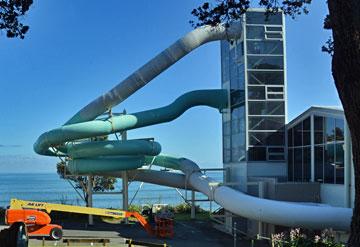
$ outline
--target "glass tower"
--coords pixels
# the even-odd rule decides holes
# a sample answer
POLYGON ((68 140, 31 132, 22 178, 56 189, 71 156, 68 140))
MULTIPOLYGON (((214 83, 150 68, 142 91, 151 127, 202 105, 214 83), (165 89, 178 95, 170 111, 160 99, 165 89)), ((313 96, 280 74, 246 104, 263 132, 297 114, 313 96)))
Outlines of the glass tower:
MULTIPOLYGON (((266 16, 264 10, 254 9, 247 12, 242 19, 243 30, 240 39, 233 41, 221 41, 222 88, 229 90, 229 108, 223 115, 223 159, 224 165, 229 164, 235 165, 239 163, 248 166, 244 171, 242 167, 241 177, 248 176, 251 164, 261 164, 269 167, 273 164, 285 163, 285 134, 286 108, 286 77, 284 19, 282 12, 266 16)), ((286 164, 280 169, 285 169, 280 175, 284 172, 286 177, 286 164)), ((229 183, 230 178, 235 174, 227 174, 229 183)))

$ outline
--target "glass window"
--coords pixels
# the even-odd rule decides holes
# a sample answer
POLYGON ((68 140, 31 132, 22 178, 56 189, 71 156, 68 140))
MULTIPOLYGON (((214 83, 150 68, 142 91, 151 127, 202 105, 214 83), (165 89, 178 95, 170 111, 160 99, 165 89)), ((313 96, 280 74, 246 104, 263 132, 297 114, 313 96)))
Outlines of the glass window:
POLYGON ((309 142, 311 142, 310 133, 310 117, 306 118, 303 122, 303 144, 304 146, 312 144, 309 142))
POLYGON ((246 33, 247 39, 264 39, 265 37, 264 26, 246 26, 246 33))
POLYGON ((324 172, 324 182, 327 183, 334 183, 335 181, 334 172, 335 174, 335 164, 334 155, 335 151, 334 149, 335 145, 333 144, 329 144, 325 145, 325 153, 324 172))
POLYGON ((282 27, 280 26, 266 26, 266 31, 282 31, 282 27))
POLYGON ((260 84, 261 85, 283 85, 284 83, 284 75, 283 71, 248 71, 248 83, 254 85, 260 84))
POLYGON ((335 141, 335 119, 333 118, 326 118, 326 140, 327 142, 331 142, 335 141))
POLYGON ((248 60, 248 68, 253 69, 275 69, 282 70, 283 68, 283 56, 253 56, 249 55, 247 56, 248 60))
POLYGON ((266 12, 247 12, 246 15, 246 23, 249 24, 272 24, 281 25, 282 23, 282 14, 280 13, 274 13, 266 14, 266 12))
POLYGON ((284 154, 269 154, 268 156, 268 160, 271 161, 281 161, 285 160, 284 154))
POLYGON ((324 180, 323 179, 323 168, 324 152, 324 148, 321 144, 321 146, 315 146, 315 151, 314 149, 315 157, 314 156, 315 164, 315 181, 317 182, 321 182, 321 184, 324 180))
POLYGON ((252 131, 250 132, 249 133, 249 141, 250 145, 260 146, 273 145, 284 145, 284 132, 279 131, 277 132, 258 132, 252 131))
POLYGON ((223 135, 227 135, 227 136, 231 134, 231 128, 230 121, 226 121, 228 122, 224 122, 223 125, 223 135))
POLYGON ((315 144, 320 144, 324 143, 323 137, 324 127, 323 120, 324 122, 323 117, 319 116, 314 116, 314 128, 315 134, 314 138, 315 140, 315 144))
POLYGON ((289 129, 287 132, 288 136, 288 140, 286 141, 288 141, 288 145, 289 147, 293 147, 293 128, 289 129))
POLYGON ((335 175, 336 183, 339 184, 344 184, 344 152, 343 143, 342 143, 334 145, 336 146, 336 155, 335 153, 336 160, 335 164, 337 165, 335 167, 336 171, 336 177, 335 175))
POLYGON ((267 92, 281 92, 282 94, 283 90, 283 87, 277 87, 271 86, 267 86, 267 92))
POLYGON ((288 149, 288 181, 292 181, 294 180, 293 173, 293 149, 288 149))
POLYGON ((335 129, 336 141, 344 141, 344 120, 340 119, 336 119, 335 121, 336 125, 335 129))
POLYGON ((283 117, 249 117, 249 129, 252 130, 276 130, 283 129, 285 124, 285 118, 283 117))
POLYGON ((303 150, 303 181, 307 181, 306 182, 310 181, 311 177, 311 154, 310 147, 304 147, 303 150))
POLYGON ((281 93, 277 94, 267 94, 267 98, 270 99, 283 99, 284 95, 281 93))
POLYGON ((283 53, 283 46, 282 41, 272 40, 265 40, 263 41, 248 41, 247 44, 247 53, 250 54, 277 54, 282 55, 283 53))
POLYGON ((301 182, 303 178, 302 158, 302 148, 294 148, 294 181, 301 182))
POLYGON ((251 115, 284 115, 285 111, 284 102, 282 101, 252 101, 248 102, 248 114, 251 115))
POLYGON ((248 153, 248 157, 249 161, 266 161, 266 147, 249 147, 248 153))
POLYGON ((231 108, 237 108, 245 105, 245 94, 244 90, 231 90, 231 94, 230 98, 231 102, 231 108))
POLYGON ((282 39, 282 33, 265 33, 266 40, 267 39, 282 39))
POLYGON ((297 124, 294 128, 294 146, 302 146, 302 122, 301 122, 297 124))
POLYGON ((228 163, 231 162, 231 150, 229 149, 223 149, 223 159, 224 163, 228 163))
POLYGON ((263 86, 249 86, 248 89, 248 98, 251 99, 265 99, 265 87, 263 86))

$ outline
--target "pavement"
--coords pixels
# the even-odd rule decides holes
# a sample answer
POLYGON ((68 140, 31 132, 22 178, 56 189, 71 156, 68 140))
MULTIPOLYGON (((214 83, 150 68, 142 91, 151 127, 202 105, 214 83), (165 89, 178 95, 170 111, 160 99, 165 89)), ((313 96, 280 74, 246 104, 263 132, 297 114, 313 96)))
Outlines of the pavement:
MULTIPOLYGON (((104 238, 110 240, 110 246, 125 246, 125 240, 128 239, 153 243, 165 244, 172 246, 218 247, 223 246, 234 246, 234 240, 232 236, 215 229, 210 221, 192 220, 190 221, 177 221, 174 225, 174 238, 158 238, 154 236, 149 236, 143 228, 137 223, 125 225, 126 224, 110 224, 102 222, 96 222, 94 226, 87 226, 82 222, 53 222, 56 223, 60 223, 63 227, 64 238, 104 238)), ((45 246, 66 246, 62 241, 55 241, 45 240, 45 246)), ((43 243, 41 239, 31 239, 29 246, 32 247, 42 246, 43 243)), ((238 239, 236 245, 242 247, 251 246, 249 241, 238 239)), ((101 246, 101 244, 88 245, 82 244, 72 245, 73 246, 101 246)), ((5 226, 0 226, 0 229, 7 227, 5 226)))

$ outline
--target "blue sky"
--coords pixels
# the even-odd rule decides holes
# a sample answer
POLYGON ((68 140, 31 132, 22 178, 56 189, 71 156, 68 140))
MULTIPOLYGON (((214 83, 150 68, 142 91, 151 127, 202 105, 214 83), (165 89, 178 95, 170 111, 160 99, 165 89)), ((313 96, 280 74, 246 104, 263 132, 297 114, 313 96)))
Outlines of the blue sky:
MULTIPOLYGON (((188 22, 192 18, 189 12, 204 1, 169 1, 163 0, 115 1, 67 1, 36 1, 23 21, 31 26, 25 40, 7 39, 5 33, 0 34, 0 173, 11 172, 47 172, 55 170, 56 159, 39 156, 33 152, 32 145, 41 133, 61 125, 86 104, 108 90, 169 45, 192 29, 188 22)), ((288 92, 288 106, 289 120, 312 105, 340 105, 330 71, 330 57, 319 50, 331 33, 322 29, 323 18, 327 11, 325 1, 314 1, 307 16, 302 16, 294 20, 287 18, 286 28, 287 42, 288 92)), ((205 45, 184 58, 116 108, 115 112, 125 110, 132 112, 158 107, 168 104, 184 93, 195 89, 220 88, 220 53, 219 42, 205 45)), ((170 123, 153 126, 129 132, 129 138, 153 137, 162 144, 163 152, 192 159, 204 167, 221 166, 222 159, 221 148, 221 116, 216 110, 203 107, 197 107, 190 110, 177 120, 170 123)))

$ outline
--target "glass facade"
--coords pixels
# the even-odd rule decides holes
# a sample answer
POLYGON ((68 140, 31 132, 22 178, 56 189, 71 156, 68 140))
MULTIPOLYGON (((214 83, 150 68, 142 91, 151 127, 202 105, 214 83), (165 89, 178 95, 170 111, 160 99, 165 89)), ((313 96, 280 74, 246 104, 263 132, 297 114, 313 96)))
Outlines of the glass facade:
POLYGON ((244 161, 284 161, 285 127, 285 102, 286 98, 284 66, 285 62, 283 28, 282 24, 283 17, 281 13, 267 17, 262 12, 249 11, 244 17, 243 24, 244 33, 240 39, 232 42, 226 41, 221 42, 222 87, 228 90, 230 94, 230 112, 223 114, 223 163, 234 163, 244 161))
POLYGON ((344 184, 344 119, 327 116, 313 115, 314 122, 313 132, 311 129, 310 122, 311 116, 308 117, 287 130, 288 146, 288 180, 291 181, 306 182, 311 180, 311 136, 314 140, 314 181, 316 182, 334 184, 344 184))

